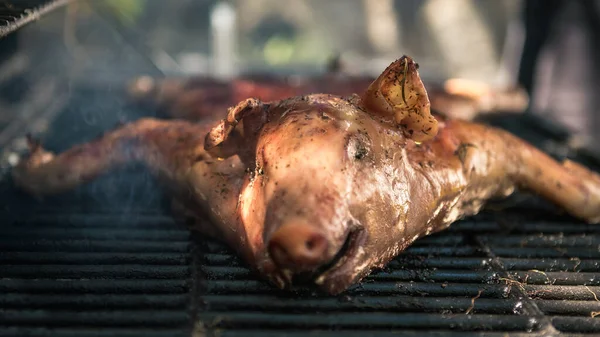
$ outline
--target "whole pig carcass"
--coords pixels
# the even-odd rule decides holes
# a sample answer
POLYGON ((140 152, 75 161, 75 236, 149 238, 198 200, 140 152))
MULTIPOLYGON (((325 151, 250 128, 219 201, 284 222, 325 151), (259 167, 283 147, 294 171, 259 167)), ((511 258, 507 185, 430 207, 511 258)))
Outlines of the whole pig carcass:
POLYGON ((178 120, 143 119, 120 127, 91 142, 79 145, 58 155, 45 151, 37 142, 31 141, 31 154, 14 168, 13 177, 19 188, 39 196, 63 192, 116 168, 134 162, 142 163, 155 174, 173 197, 176 215, 198 220, 191 228, 226 243, 238 252, 257 273, 278 287, 288 288, 299 282, 315 284, 327 293, 338 294, 359 281, 373 270, 383 266, 418 239, 446 228, 459 219, 478 213, 490 198, 509 196, 517 187, 533 191, 585 222, 600 223, 600 176, 570 160, 561 164, 524 141, 505 131, 473 122, 445 118, 431 114, 428 95, 418 74, 417 65, 407 56, 392 63, 361 95, 343 97, 326 94, 315 94, 268 102, 250 98, 229 109, 225 118, 213 125, 199 124, 178 120))

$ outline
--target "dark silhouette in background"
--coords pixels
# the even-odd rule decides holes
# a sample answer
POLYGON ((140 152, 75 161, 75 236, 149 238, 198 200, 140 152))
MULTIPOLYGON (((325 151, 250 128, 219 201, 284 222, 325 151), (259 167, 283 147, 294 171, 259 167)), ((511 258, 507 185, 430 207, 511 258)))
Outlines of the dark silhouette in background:
POLYGON ((600 101, 598 89, 600 89, 598 60, 600 55, 600 2, 596 0, 525 0, 522 15, 525 33, 525 39, 518 78, 519 82, 530 94, 534 112, 544 114, 564 124, 579 135, 585 137, 592 147, 596 147, 600 142, 600 135, 596 130, 600 125, 600 101), (551 66, 545 66, 542 62, 550 62, 551 66))

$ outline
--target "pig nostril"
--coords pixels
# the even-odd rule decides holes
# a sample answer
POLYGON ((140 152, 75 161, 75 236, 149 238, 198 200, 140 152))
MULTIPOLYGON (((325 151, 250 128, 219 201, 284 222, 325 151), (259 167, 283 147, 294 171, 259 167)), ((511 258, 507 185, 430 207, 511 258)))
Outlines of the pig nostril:
POLYGON ((323 253, 326 243, 325 239, 320 235, 313 235, 305 241, 305 246, 307 255, 308 254, 319 254, 323 253))
POLYGON ((286 267, 294 269, 301 269, 310 268, 318 265, 326 259, 326 254, 328 243, 326 238, 311 226, 294 224, 289 224, 282 227, 274 234, 269 243, 269 253, 274 262, 282 267, 286 267))

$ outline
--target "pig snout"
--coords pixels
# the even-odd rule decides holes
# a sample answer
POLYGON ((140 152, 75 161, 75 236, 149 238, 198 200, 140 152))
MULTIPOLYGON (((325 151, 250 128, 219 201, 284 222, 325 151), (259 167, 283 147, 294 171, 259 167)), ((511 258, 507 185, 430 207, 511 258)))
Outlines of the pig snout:
POLYGON ((269 253, 274 262, 280 267, 297 271, 306 271, 317 267, 327 262, 328 257, 327 252, 329 245, 327 237, 313 226, 301 223, 292 223, 281 226, 272 236, 268 244, 269 253))

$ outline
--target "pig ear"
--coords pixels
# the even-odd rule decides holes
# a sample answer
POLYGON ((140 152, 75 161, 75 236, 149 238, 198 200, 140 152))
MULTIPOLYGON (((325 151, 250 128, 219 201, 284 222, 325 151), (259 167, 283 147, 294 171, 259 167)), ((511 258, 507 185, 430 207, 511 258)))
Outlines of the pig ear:
POLYGON ((438 128, 437 120, 431 114, 429 97, 418 73, 418 65, 409 56, 404 56, 388 66, 370 86, 361 98, 363 105, 368 112, 377 117, 385 124, 403 129, 407 137, 419 142, 431 139, 437 134, 438 128))
POLYGON ((258 99, 249 98, 239 103, 234 107, 228 109, 227 117, 219 122, 216 126, 212 128, 206 136, 204 147, 207 152, 212 156, 220 158, 227 158, 243 151, 247 143, 242 135, 242 131, 237 129, 239 123, 244 121, 243 120, 250 115, 261 114, 264 112, 263 105, 258 99))

